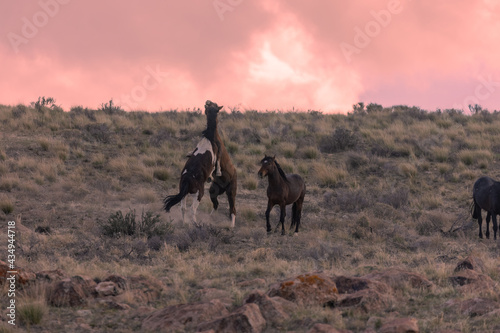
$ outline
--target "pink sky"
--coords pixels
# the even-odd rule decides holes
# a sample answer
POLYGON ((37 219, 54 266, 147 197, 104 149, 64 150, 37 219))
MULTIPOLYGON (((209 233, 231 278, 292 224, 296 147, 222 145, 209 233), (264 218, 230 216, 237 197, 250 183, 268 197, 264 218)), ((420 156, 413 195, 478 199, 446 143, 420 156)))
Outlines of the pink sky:
POLYGON ((29 104, 40 96, 53 97, 66 110, 78 105, 95 109, 111 99, 127 110, 145 110, 152 111, 201 108, 208 98, 229 108, 268 110, 314 110, 346 113, 356 102, 377 103, 386 106, 402 104, 433 110, 437 108, 463 108, 476 103, 491 110, 500 110, 500 4, 495 0, 360 0, 356 1, 300 0, 204 0, 200 1, 158 0, 143 1, 40 0, 36 1, 3 1, 0 5, 0 104, 29 104))

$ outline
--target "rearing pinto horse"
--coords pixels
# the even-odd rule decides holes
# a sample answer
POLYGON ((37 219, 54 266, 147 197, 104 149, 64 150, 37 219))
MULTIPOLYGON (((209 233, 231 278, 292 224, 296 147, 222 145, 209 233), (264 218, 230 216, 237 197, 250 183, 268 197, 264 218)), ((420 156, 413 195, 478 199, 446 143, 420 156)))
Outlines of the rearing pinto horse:
MULTIPOLYGON (((269 219, 271 210, 277 203, 280 207, 280 221, 282 228, 282 235, 285 235, 284 221, 286 213, 286 205, 293 204, 292 209, 292 216, 290 230, 295 224, 295 236, 298 232, 300 223, 302 208, 306 190, 306 187, 302 177, 296 174, 285 174, 274 157, 265 155, 261 162, 261 167, 257 174, 262 178, 267 176, 269 184, 267 189, 268 203, 266 213, 266 224, 267 232, 271 233, 271 227, 269 219)), ((275 232, 278 230, 279 222, 276 227, 275 232)))
MULTIPOLYGON (((234 227, 235 225, 236 212, 235 205, 235 200, 237 189, 237 176, 236 169, 232 163, 228 153, 217 130, 215 133, 215 142, 218 147, 218 171, 215 176, 209 190, 210 195, 214 210, 217 210, 219 204, 217 197, 226 192, 229 204, 229 214, 232 222, 231 226, 234 227)), ((213 107, 218 108, 217 104, 207 100, 206 105, 210 105, 213 107)))
POLYGON ((196 212, 200 202, 204 194, 204 185, 209 179, 216 168, 219 146, 216 142, 217 128, 217 115, 222 106, 220 107, 213 103, 207 101, 205 108, 205 112, 207 119, 207 127, 203 132, 203 136, 196 148, 190 155, 182 171, 179 186, 179 194, 165 197, 164 202, 164 208, 168 213, 173 206, 180 202, 183 222, 185 223, 186 201, 186 196, 191 193, 193 197, 192 209, 193 213, 193 221, 196 221, 196 212))

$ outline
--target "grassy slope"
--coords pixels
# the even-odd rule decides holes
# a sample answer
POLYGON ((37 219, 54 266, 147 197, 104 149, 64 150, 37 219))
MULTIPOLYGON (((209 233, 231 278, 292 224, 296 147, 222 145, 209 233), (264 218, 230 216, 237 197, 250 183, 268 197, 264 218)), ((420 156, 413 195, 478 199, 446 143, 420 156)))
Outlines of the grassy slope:
MULTIPOLYGON (((375 269, 395 266, 423 274, 438 286, 431 294, 404 288, 395 296, 399 303, 381 313, 359 315, 318 308, 298 310, 285 328, 304 331, 314 322, 328 322, 337 327, 356 331, 365 327, 368 318, 398 311, 399 316, 413 315, 424 332, 446 327, 470 332, 489 324, 486 319, 472 319, 453 313, 442 314, 443 303, 452 298, 466 298, 473 295, 460 295, 447 282, 458 260, 472 253, 484 261, 488 276, 500 282, 497 258, 499 250, 494 240, 478 240, 476 223, 471 221, 469 213, 472 183, 483 173, 500 179, 498 164, 500 123, 499 114, 462 115, 453 113, 427 113, 414 108, 398 107, 366 114, 326 115, 315 113, 221 113, 218 124, 238 172, 237 221, 235 230, 229 230, 227 199, 222 198, 219 212, 209 215, 211 207, 207 189, 199 209, 199 220, 205 224, 197 228, 179 224, 179 206, 170 215, 162 211, 161 199, 166 195, 177 193, 178 179, 187 152, 193 149, 205 125, 205 115, 196 112, 130 113, 94 111, 64 112, 58 110, 0 106, 0 206, 14 209, 11 214, 0 213, 1 221, 15 220, 26 227, 18 236, 17 264, 35 271, 60 268, 72 275, 83 274, 97 279, 112 274, 144 274, 158 278, 168 286, 164 296, 154 307, 194 301, 197 289, 210 287, 228 290, 236 307, 252 288, 239 286, 238 282, 260 278, 265 279, 267 285, 295 274, 320 270, 332 275, 363 275, 375 269), (304 177, 308 187, 299 237, 266 236, 265 230, 266 182, 257 178, 258 163, 265 153, 274 155, 287 172, 296 172, 304 177), (174 233, 160 239, 164 244, 159 251, 149 249, 146 237, 122 237, 114 240, 103 236, 99 225, 120 209, 124 214, 132 209, 160 214, 163 223, 174 225, 174 233), (41 235, 32 231, 38 226, 50 226, 52 235, 41 235)), ((120 313, 91 309, 93 314, 83 320, 93 326, 104 322, 112 331, 140 326, 140 321, 120 313)), ((61 332, 74 324, 75 310, 48 308, 42 325, 61 332)), ((43 303, 43 294, 29 298, 43 303)), ((495 290, 485 295, 496 300, 495 290)), ((130 299, 130 304, 134 310, 140 306, 130 299)), ((278 213, 274 210, 270 217, 277 221, 278 213)), ((5 253, 6 244, 0 244, 0 250, 5 253)), ((288 211, 286 226, 288 231, 290 215, 288 211)))

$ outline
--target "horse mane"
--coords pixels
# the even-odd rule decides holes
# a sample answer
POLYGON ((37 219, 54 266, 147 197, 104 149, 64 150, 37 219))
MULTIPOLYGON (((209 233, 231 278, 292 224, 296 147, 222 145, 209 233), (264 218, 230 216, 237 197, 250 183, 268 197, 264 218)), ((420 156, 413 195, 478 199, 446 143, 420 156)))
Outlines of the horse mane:
POLYGON ((210 142, 214 143, 216 135, 217 135, 217 115, 219 111, 223 108, 223 106, 219 106, 215 103, 209 100, 207 100, 205 104, 205 113, 207 117, 207 128, 202 132, 203 136, 207 138, 210 142))
POLYGON ((215 138, 215 135, 217 131, 217 113, 215 112, 213 113, 208 113, 207 116, 207 127, 202 133, 203 136, 207 138, 210 142, 214 142, 215 138))
POLYGON ((289 182, 288 178, 287 178, 285 173, 279 164, 275 159, 274 162, 277 168, 279 173, 283 179, 284 181, 288 183, 289 182))

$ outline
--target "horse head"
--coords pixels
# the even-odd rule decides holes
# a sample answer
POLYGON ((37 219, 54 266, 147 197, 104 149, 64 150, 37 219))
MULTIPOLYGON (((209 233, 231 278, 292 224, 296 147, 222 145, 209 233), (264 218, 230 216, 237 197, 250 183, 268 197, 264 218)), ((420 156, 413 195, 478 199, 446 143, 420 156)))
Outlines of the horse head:
POLYGON ((258 175, 262 178, 266 177, 275 166, 275 156, 273 157, 265 155, 265 156, 261 161, 261 167, 259 171, 258 170, 258 175))
POLYGON ((219 106, 215 103, 209 100, 207 100, 205 106, 205 114, 207 115, 213 113, 217 114, 223 107, 224 106, 219 106))

